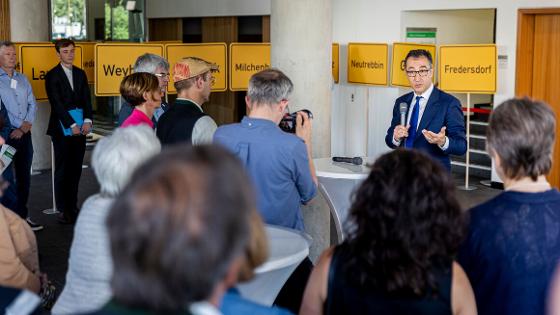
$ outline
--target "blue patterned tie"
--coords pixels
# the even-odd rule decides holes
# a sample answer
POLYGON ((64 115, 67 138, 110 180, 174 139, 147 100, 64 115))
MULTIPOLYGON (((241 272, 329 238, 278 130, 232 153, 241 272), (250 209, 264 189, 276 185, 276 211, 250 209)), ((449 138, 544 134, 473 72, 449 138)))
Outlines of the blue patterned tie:
POLYGON ((405 143, 405 147, 408 148, 413 148, 413 145, 415 137, 416 137, 418 121, 419 115, 420 99, 422 99, 422 96, 416 96, 416 102, 412 111, 411 118, 409 122, 410 127, 408 131, 409 136, 407 138, 405 143))

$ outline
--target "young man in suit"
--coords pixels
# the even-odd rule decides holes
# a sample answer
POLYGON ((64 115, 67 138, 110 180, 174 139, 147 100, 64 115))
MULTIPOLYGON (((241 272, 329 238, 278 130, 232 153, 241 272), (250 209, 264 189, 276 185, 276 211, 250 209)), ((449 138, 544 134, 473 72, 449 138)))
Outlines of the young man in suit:
POLYGON ((438 89, 432 84, 433 70, 432 56, 427 50, 410 50, 405 59, 406 73, 413 91, 396 99, 393 112, 393 117, 385 139, 386 144, 392 148, 401 147, 417 149, 425 152, 442 163, 447 169, 451 169, 449 154, 462 155, 466 152, 467 145, 464 120, 461 105, 457 98, 438 89), (400 106, 401 102, 407 104, 405 124, 401 124, 401 117, 400 106))
POLYGON ((54 44, 60 63, 50 70, 45 77, 46 90, 51 107, 51 113, 47 131, 47 135, 51 136, 54 149, 55 161, 55 195, 57 207, 62 213, 58 220, 62 223, 73 223, 78 215, 77 199, 78 187, 81 174, 86 142, 86 135, 92 131, 92 110, 89 86, 85 72, 81 69, 73 65, 75 45, 73 41, 66 39, 61 39, 54 44), (71 112, 75 113, 81 109, 82 113, 82 119, 72 116, 71 112), (62 130, 68 130, 67 135, 62 130))

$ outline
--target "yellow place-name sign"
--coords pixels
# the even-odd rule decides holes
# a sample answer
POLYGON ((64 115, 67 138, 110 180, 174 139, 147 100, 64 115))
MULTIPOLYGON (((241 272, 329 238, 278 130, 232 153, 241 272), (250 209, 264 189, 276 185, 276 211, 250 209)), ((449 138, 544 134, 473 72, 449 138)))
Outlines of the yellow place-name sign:
POLYGON ((268 68, 270 68, 270 43, 231 43, 229 47, 229 73, 230 91, 242 91, 247 90, 249 79, 253 74, 268 68))
POLYGON ((95 42, 76 42, 76 47, 81 47, 82 51, 82 63, 81 67, 85 72, 87 76, 88 82, 90 84, 94 84, 95 80, 95 42))
POLYGON ((451 92, 492 94, 496 92, 497 82, 497 49, 495 45, 444 45, 440 46, 438 80, 440 89, 451 92))
POLYGON ((339 83, 339 44, 337 43, 333 43, 332 46, 332 72, 333 78, 335 83, 339 83))
POLYGON ((388 45, 380 43, 348 43, 348 82, 351 83, 367 84, 372 85, 387 85, 388 69, 388 45))
POLYGON ((226 55, 227 51, 227 47, 225 43, 206 43, 204 44, 169 44, 165 45, 166 57, 170 64, 170 79, 168 87, 168 93, 177 93, 174 87, 173 74, 173 68, 175 63, 181 59, 187 57, 197 57, 216 64, 218 65, 218 71, 214 73, 215 80, 211 91, 221 92, 227 90, 227 59, 226 55))
MULTIPOLYGON (((31 44, 25 43, 19 43, 18 46, 20 59, 20 70, 28 79, 32 87, 35 98, 39 101, 46 100, 48 99, 44 82, 46 73, 60 62, 56 54, 56 51, 53 44, 49 43, 35 43, 31 44)), ((74 65, 81 67, 82 65, 82 51, 81 47, 75 47, 75 54, 74 65)))
POLYGON ((164 57, 164 46, 160 44, 150 44, 122 43, 114 44, 104 43, 95 45, 95 96, 118 96, 120 84, 123 78, 133 72, 133 65, 138 57, 146 53, 150 53, 164 57))
MULTIPOLYGON (((391 85, 396 86, 409 87, 410 85, 408 78, 405 71, 405 59, 408 53, 412 50, 422 49, 426 50, 431 53, 433 61, 432 66, 435 67, 436 63, 436 46, 434 45, 423 44, 405 43, 393 43, 392 61, 391 70, 391 85)), ((435 81, 435 76, 431 79, 435 81)))

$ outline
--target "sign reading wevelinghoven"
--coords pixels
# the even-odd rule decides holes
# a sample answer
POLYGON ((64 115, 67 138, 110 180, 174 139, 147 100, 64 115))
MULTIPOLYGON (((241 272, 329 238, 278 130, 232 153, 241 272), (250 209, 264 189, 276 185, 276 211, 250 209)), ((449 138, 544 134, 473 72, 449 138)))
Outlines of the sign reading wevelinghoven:
POLYGON ((388 45, 379 43, 348 43, 348 62, 347 66, 348 70, 348 82, 351 83, 367 84, 372 85, 387 85, 388 67, 388 45))
POLYGON ((229 89, 232 91, 243 91, 247 90, 249 78, 255 73, 270 68, 270 43, 231 43, 229 49, 229 89))
POLYGON ((440 47, 438 76, 439 88, 446 91, 453 92, 471 93, 492 94, 496 92, 497 82, 497 49, 495 45, 489 44, 487 45, 443 45, 440 47))
POLYGON ((133 65, 138 57, 146 53, 150 53, 164 57, 164 46, 161 44, 148 44, 124 43, 112 44, 104 43, 95 45, 95 96, 118 96, 120 84, 123 78, 133 72, 133 65))

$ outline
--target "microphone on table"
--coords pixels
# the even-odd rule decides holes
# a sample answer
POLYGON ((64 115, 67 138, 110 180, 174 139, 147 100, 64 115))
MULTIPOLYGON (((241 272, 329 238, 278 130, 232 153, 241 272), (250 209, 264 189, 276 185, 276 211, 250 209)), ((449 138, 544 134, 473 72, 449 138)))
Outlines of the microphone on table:
POLYGON ((349 163, 357 165, 362 165, 363 161, 361 157, 353 157, 355 158, 347 157, 334 157, 331 159, 335 162, 340 162, 349 163))
POLYGON ((406 116, 408 109, 408 104, 404 102, 401 102, 399 106, 400 114, 400 119, 401 125, 405 126, 406 124, 406 116))

